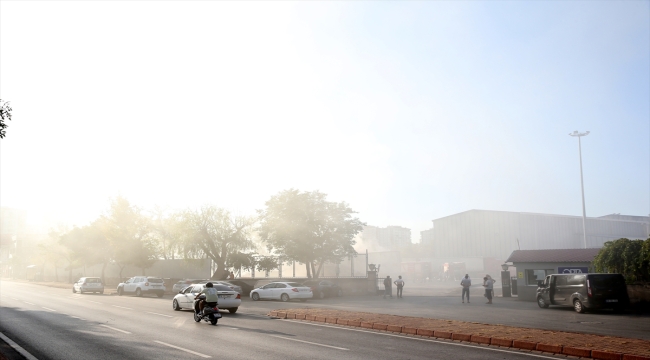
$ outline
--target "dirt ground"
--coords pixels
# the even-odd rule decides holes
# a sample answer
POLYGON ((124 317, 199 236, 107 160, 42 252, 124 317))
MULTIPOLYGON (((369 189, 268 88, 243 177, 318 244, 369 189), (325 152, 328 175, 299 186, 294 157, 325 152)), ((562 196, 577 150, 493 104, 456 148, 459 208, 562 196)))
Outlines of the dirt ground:
POLYGON ((650 341, 638 339, 558 331, 543 330, 509 326, 485 324, 477 322, 469 322, 412 317, 328 309, 316 308, 297 308, 293 309, 282 309, 273 311, 268 314, 275 317, 279 313, 324 317, 330 322, 335 318, 352 322, 380 324, 437 331, 458 334, 475 335, 490 338, 513 340, 575 348, 597 350, 622 354, 636 355, 650 358, 650 341))

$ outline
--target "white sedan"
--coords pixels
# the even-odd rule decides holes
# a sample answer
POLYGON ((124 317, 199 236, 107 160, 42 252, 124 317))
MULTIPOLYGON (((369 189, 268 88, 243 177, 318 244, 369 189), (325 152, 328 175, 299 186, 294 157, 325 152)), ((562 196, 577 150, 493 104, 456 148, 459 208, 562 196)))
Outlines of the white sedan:
POLYGON ((313 294, 311 288, 296 282, 273 282, 251 291, 250 296, 252 300, 257 301, 261 299, 279 299, 285 302, 293 299, 297 299, 304 301, 313 297, 313 294))
MULTIPOLYGON (((220 310, 227 310, 231 313, 237 312, 238 308, 241 304, 241 295, 227 286, 223 285, 215 284, 213 288, 217 289, 218 299, 217 307, 218 306, 220 310)), ((184 289, 173 298, 172 306, 174 310, 189 309, 193 309, 195 296, 206 287, 206 283, 200 284, 193 284, 184 289)))

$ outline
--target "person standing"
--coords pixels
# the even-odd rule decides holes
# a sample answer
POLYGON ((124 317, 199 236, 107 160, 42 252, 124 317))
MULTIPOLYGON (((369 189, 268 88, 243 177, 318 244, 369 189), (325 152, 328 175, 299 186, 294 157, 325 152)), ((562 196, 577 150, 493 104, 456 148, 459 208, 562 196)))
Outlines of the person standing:
POLYGON ((471 278, 470 280, 468 274, 466 274, 464 278, 461 280, 460 284, 462 287, 462 293, 461 298, 463 303, 464 303, 465 295, 467 296, 467 303, 470 303, 470 297, 469 299, 470 294, 471 278))
POLYGON ((383 298, 384 297, 385 299, 387 294, 392 298, 392 280, 389 275, 385 278, 384 283, 385 290, 383 298))
POLYGON ((398 280, 397 280, 393 283, 396 285, 397 289, 397 297, 399 298, 403 298, 402 294, 404 285, 405 283, 401 276, 402 275, 398 276, 398 280))
POLYGON ((485 304, 492 304, 493 285, 495 281, 488 275, 487 274, 485 278, 484 276, 484 282, 483 286, 485 287, 485 295, 488 300, 489 301, 485 304))

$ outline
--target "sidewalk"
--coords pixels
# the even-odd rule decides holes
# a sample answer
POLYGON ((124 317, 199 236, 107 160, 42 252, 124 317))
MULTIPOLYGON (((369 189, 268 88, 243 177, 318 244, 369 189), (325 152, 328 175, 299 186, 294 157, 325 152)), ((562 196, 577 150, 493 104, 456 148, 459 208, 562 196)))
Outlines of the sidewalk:
POLYGON ((493 345, 584 358, 630 360, 650 360, 650 341, 637 339, 559 331, 555 331, 469 322, 401 316, 316 308, 297 308, 271 311, 268 315, 273 317, 314 321, 373 329, 412 335, 471 342, 488 345, 493 345))

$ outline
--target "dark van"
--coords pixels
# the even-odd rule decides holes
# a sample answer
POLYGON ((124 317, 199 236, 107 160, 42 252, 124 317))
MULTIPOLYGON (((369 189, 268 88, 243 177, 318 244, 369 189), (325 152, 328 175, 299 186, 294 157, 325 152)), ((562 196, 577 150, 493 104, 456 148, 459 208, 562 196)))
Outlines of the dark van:
POLYGON ((581 313, 591 309, 611 308, 615 310, 623 310, 629 303, 629 298, 627 293, 627 289, 624 277, 620 274, 553 274, 546 276, 544 281, 539 284, 537 291, 537 302, 540 308, 547 308, 551 305, 572 306, 576 312, 581 313))

